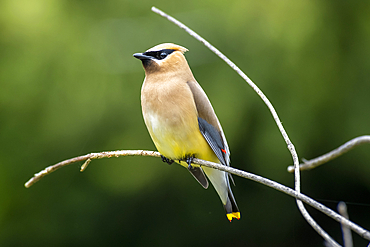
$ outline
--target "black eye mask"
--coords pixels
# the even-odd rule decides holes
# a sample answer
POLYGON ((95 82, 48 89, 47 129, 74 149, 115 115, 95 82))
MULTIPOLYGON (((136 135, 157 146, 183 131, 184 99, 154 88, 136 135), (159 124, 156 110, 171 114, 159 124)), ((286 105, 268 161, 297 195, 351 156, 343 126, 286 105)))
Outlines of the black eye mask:
POLYGON ((161 60, 165 58, 170 54, 176 50, 173 49, 161 49, 163 50, 155 51, 150 51, 143 53, 143 55, 150 56, 158 60, 161 60))

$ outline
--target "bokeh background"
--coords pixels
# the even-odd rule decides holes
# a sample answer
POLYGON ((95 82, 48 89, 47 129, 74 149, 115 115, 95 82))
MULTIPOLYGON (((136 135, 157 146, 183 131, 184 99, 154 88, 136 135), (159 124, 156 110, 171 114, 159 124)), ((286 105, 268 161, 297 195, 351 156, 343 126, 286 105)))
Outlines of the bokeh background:
MULTIPOLYGON (((33 174, 54 163, 91 152, 126 149, 155 149, 141 117, 140 90, 144 75, 141 63, 131 56, 160 43, 171 42, 185 46, 190 50, 186 56, 195 76, 207 93, 223 126, 231 151, 232 166, 263 176, 292 187, 295 178, 285 170, 292 161, 285 144, 267 108, 252 89, 229 67, 200 43, 173 24, 149 10, 153 5, 174 16, 207 39, 236 63, 265 93, 273 103, 301 158, 314 158, 337 147, 350 139, 370 132, 370 1, 251 1, 241 0, 219 1, 174 1, 162 0, 148 1, 110 0, 102 1, 62 0, 1 0, 0 5, 0 246, 323 246, 323 240, 306 222, 300 214, 293 198, 246 179, 234 177, 236 184, 233 190, 242 214, 241 220, 228 223, 219 199, 212 187, 205 191, 181 166, 163 164, 160 159, 144 157, 115 158, 93 161, 85 172, 81 173, 77 164, 58 170, 27 190, 23 185, 33 174)), ((335 211, 338 201, 347 201, 351 220, 370 230, 370 146, 364 145, 315 170, 302 172, 302 191, 335 211)), ((340 224, 308 206, 309 212, 326 231, 341 243, 340 224)), ((355 246, 366 246, 368 242, 354 234, 355 246)))

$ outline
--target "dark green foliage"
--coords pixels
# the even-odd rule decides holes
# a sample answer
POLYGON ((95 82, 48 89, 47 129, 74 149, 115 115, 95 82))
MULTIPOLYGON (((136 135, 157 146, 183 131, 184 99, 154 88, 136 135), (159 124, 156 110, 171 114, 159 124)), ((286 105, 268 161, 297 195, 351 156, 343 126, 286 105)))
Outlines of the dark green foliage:
MULTIPOLYGON (((76 165, 64 168, 48 176, 27 190, 22 186, 32 175, 47 166, 65 159, 92 152, 123 149, 155 149, 141 117, 140 90, 144 75, 141 63, 131 56, 160 43, 173 42, 190 49, 186 56, 195 76, 207 93, 223 126, 231 151, 231 165, 292 186, 295 178, 285 170, 292 161, 285 144, 270 114, 259 98, 234 71, 197 41, 176 26, 150 11, 152 4, 179 19, 211 42, 239 66, 265 93, 274 105, 301 158, 313 158, 333 149, 354 137, 370 133, 370 1, 182 1, 96 1, 21 1, 3 0, 0 8, 0 246, 195 246, 194 239, 201 246, 322 246, 322 240, 305 221, 298 211, 294 199, 255 183, 234 176, 236 186, 233 191, 242 215, 241 220, 229 223, 217 194, 212 188, 204 190, 186 170, 175 164, 169 166, 155 158, 133 157, 93 161, 83 174, 76 165)), ((370 230, 370 146, 363 146, 315 170, 302 173, 302 191, 333 209, 340 200, 348 201, 349 218, 370 230)), ((341 242, 340 226, 333 220, 309 208, 315 218, 337 241, 341 242)), ((367 242, 354 234, 355 246, 365 246, 367 242)))

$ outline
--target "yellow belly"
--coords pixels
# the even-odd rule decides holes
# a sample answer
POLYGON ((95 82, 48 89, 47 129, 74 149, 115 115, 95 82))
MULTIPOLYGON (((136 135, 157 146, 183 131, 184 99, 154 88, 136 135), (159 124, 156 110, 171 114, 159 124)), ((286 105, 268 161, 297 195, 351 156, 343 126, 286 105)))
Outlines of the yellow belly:
MULTIPOLYGON (((157 116, 148 114, 145 118, 145 121, 152 139, 158 151, 167 158, 174 160, 181 160, 187 157, 193 157, 214 162, 220 162, 212 150, 204 138, 199 129, 197 119, 181 119, 174 124, 173 122, 165 119, 162 119, 157 116)), ((180 164, 186 167, 188 166, 185 162, 181 162, 180 164)))
MULTIPOLYGON (((144 119, 152 139, 158 151, 164 156, 175 161, 181 165, 187 168, 188 164, 182 159, 189 157, 193 157, 217 163, 219 163, 219 160, 199 130, 198 120, 196 115, 191 116, 188 114, 177 114, 169 116, 165 115, 159 115, 151 112, 145 111, 144 115, 144 119)), ((202 167, 204 171, 219 195, 223 204, 226 205, 228 198, 228 183, 226 173, 221 171, 206 167, 202 167)))

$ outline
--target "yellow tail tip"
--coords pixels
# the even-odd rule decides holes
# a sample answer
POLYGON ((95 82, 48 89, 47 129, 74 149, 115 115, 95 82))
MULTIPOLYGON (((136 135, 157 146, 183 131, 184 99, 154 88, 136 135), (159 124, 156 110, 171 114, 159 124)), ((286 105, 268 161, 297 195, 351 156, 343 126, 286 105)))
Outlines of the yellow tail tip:
POLYGON ((231 212, 233 213, 229 213, 226 215, 229 221, 231 222, 233 218, 235 218, 239 220, 241 216, 240 213, 241 212, 231 212))

